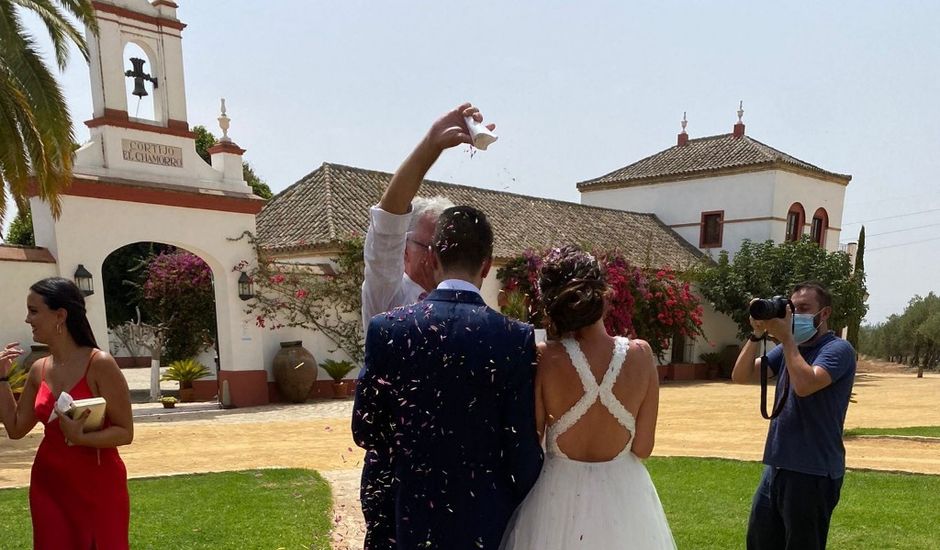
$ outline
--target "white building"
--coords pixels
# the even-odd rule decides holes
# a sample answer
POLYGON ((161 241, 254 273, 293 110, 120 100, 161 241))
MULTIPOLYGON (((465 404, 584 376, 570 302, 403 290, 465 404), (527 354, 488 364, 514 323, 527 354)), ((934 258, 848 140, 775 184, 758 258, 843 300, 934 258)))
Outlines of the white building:
POLYGON ((845 190, 852 176, 827 171, 744 135, 743 110, 739 110, 739 120, 732 133, 691 139, 683 128, 676 145, 603 176, 578 183, 582 204, 654 213, 666 224, 694 246, 716 258, 718 250, 727 250, 732 257, 743 240, 780 242, 797 240, 805 234, 829 250, 837 250, 840 237, 845 190))
MULTIPOLYGON (((181 40, 184 25, 176 18, 176 3, 135 0, 103 0, 94 4, 100 33, 89 37, 93 117, 85 123, 90 129, 90 139, 76 152, 73 183, 61 192, 61 216, 54 220, 49 205, 34 196, 30 201, 37 249, 20 255, 8 248, 0 257, 16 261, 0 261, 0 274, 6 282, 2 315, 4 338, 30 344, 31 336, 22 316, 28 285, 43 277, 57 275, 71 279, 81 265, 98 285, 86 299, 89 320, 101 347, 109 348, 101 268, 109 254, 126 245, 139 242, 165 243, 190 251, 204 260, 212 270, 214 279, 220 364, 219 380, 229 380, 234 405, 267 403, 267 377, 261 348, 262 331, 249 322, 238 294, 238 273, 232 269, 241 259, 253 257, 254 249, 246 242, 231 243, 228 238, 255 231, 255 216, 264 204, 242 178, 242 150, 227 137, 211 150, 212 167, 197 155, 187 119, 181 40), (127 91, 128 77, 152 99, 154 117, 147 119, 129 116, 128 102, 138 98, 127 91), (144 53, 143 72, 125 75, 135 69, 125 55, 131 44, 144 53)), ((216 394, 216 377, 201 384, 200 393, 216 394)))
MULTIPOLYGON (((37 248, 0 247, 0 278, 5 282, 0 311, 2 337, 30 345, 31 333, 23 321, 27 287, 41 278, 56 275, 72 278, 80 267, 88 270, 97 285, 87 299, 89 320, 102 348, 109 348, 101 266, 116 249, 138 242, 164 243, 186 250, 202 258, 213 271, 220 371, 195 386, 199 395, 209 399, 227 382, 234 406, 260 405, 276 397, 270 365, 281 341, 302 340, 318 360, 343 357, 323 335, 300 329, 265 330, 257 326, 239 296, 237 264, 254 261, 254 250, 247 240, 232 241, 247 232, 256 234, 264 247, 283 261, 329 264, 343 238, 366 231, 369 207, 378 201, 392 174, 326 163, 264 205, 242 178, 242 150, 227 135, 229 120, 224 111, 220 117, 223 140, 211 150, 211 167, 198 156, 188 122, 181 47, 182 24, 176 17, 176 3, 166 1, 102 0, 95 2, 100 31, 97 37, 90 35, 92 100, 91 137, 76 153, 73 184, 61 193, 62 216, 54 220, 48 205, 36 197, 30 199, 37 248), (129 101, 137 101, 141 88, 152 101, 153 118, 130 116, 129 101), (127 54, 132 45, 145 59, 133 66, 127 54)), ((582 205, 438 182, 424 182, 421 194, 447 196, 457 203, 479 206, 494 222, 496 263, 524 252, 567 243, 620 251, 633 265, 684 269, 720 249, 736 251, 742 239, 782 241, 808 232, 830 250, 838 245, 844 190, 851 177, 820 169, 745 136, 740 120, 732 134, 690 140, 683 130, 678 145, 604 176, 580 183, 582 205)), ((711 345, 736 344, 736 328, 730 319, 706 307, 703 326, 711 345)), ((676 362, 695 361, 702 352, 712 350, 708 341, 677 342, 669 357, 676 362)), ((494 272, 483 284, 484 299, 495 308, 500 287, 494 272)), ((322 370, 314 393, 327 394, 330 386, 322 370)))
MULTIPOLYGON (((692 139, 687 135, 685 119, 676 145, 602 176, 578 183, 582 204, 653 213, 686 241, 714 259, 724 250, 733 258, 744 240, 781 242, 798 240, 805 234, 830 251, 838 249, 845 192, 851 176, 828 171, 780 151, 746 135, 742 107, 738 111, 738 120, 731 133, 692 139)), ((671 358, 674 362, 695 361, 714 344, 718 347, 737 343, 737 326, 726 316, 718 313, 706 302, 703 327, 710 342, 676 342, 671 358)))

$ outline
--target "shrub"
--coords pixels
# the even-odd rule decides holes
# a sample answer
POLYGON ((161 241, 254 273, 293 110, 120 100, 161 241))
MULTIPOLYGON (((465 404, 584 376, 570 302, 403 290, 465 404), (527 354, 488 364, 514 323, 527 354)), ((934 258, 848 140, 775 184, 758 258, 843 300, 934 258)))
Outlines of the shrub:
POLYGON ((193 358, 174 361, 168 366, 167 370, 161 378, 164 381, 176 381, 180 383, 180 389, 192 388, 192 382, 211 374, 210 370, 193 358))
POLYGON ((331 359, 327 359, 320 364, 320 365, 334 381, 339 382, 343 380, 349 372, 356 368, 356 364, 351 361, 345 360, 339 361, 331 359))

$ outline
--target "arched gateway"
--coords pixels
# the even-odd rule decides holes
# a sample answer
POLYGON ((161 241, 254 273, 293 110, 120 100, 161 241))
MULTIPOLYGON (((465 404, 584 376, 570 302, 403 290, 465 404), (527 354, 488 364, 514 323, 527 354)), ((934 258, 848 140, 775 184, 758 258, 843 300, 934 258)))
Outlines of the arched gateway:
MULTIPOLYGON (((239 273, 231 269, 243 259, 254 259, 254 251, 246 240, 230 241, 248 231, 255 233, 255 218, 264 201, 254 195, 242 176, 242 150, 226 136, 210 150, 212 166, 207 165, 197 154, 187 120, 181 42, 181 33, 185 26, 176 17, 176 4, 167 0, 99 0, 94 2, 100 30, 98 37, 88 34, 94 118, 86 122, 92 136, 76 153, 73 183, 62 194, 62 215, 55 221, 47 204, 34 197, 31 201, 36 246, 47 248, 56 261, 58 274, 71 278, 80 264, 89 271, 98 288, 87 297, 89 318, 102 347, 107 334, 104 294, 100 285, 102 263, 110 253, 132 242, 165 242, 195 253, 212 268, 218 323, 219 379, 228 381, 233 405, 240 406, 268 403, 267 375, 263 365, 261 331, 245 316, 238 290, 239 273), (126 80, 133 79, 135 95, 142 91, 152 97, 153 119, 140 119, 129 115, 126 80), (138 46, 150 58, 132 65, 122 57, 128 43, 138 46)), ((222 126, 227 129, 223 103, 222 126)))

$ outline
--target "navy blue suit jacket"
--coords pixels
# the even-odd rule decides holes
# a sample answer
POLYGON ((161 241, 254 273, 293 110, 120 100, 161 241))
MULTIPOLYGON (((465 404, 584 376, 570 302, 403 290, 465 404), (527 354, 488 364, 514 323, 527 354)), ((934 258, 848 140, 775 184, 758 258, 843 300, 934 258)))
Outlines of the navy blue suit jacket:
POLYGON ((370 518, 368 487, 383 484, 372 472, 393 471, 394 525, 385 541, 371 541, 375 548, 497 549, 512 512, 519 505, 539 475, 543 457, 535 429, 534 410, 534 380, 535 346, 532 326, 511 320, 486 306, 479 294, 465 291, 434 290, 425 301, 374 317, 367 330, 365 366, 357 387, 352 423, 354 440, 367 451, 367 463, 363 473, 363 512, 370 518))

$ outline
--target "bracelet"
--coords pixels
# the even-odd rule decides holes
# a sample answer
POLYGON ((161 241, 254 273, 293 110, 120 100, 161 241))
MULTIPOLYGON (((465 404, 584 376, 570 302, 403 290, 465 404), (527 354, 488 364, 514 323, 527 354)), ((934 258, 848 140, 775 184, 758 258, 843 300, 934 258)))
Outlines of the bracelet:
POLYGON ((752 342, 758 342, 766 338, 766 332, 765 332, 759 336, 754 334, 753 333, 748 335, 748 340, 752 342))
POLYGON ((9 376, 2 376, 4 377, 0 377, 0 382, 9 382, 9 376))

